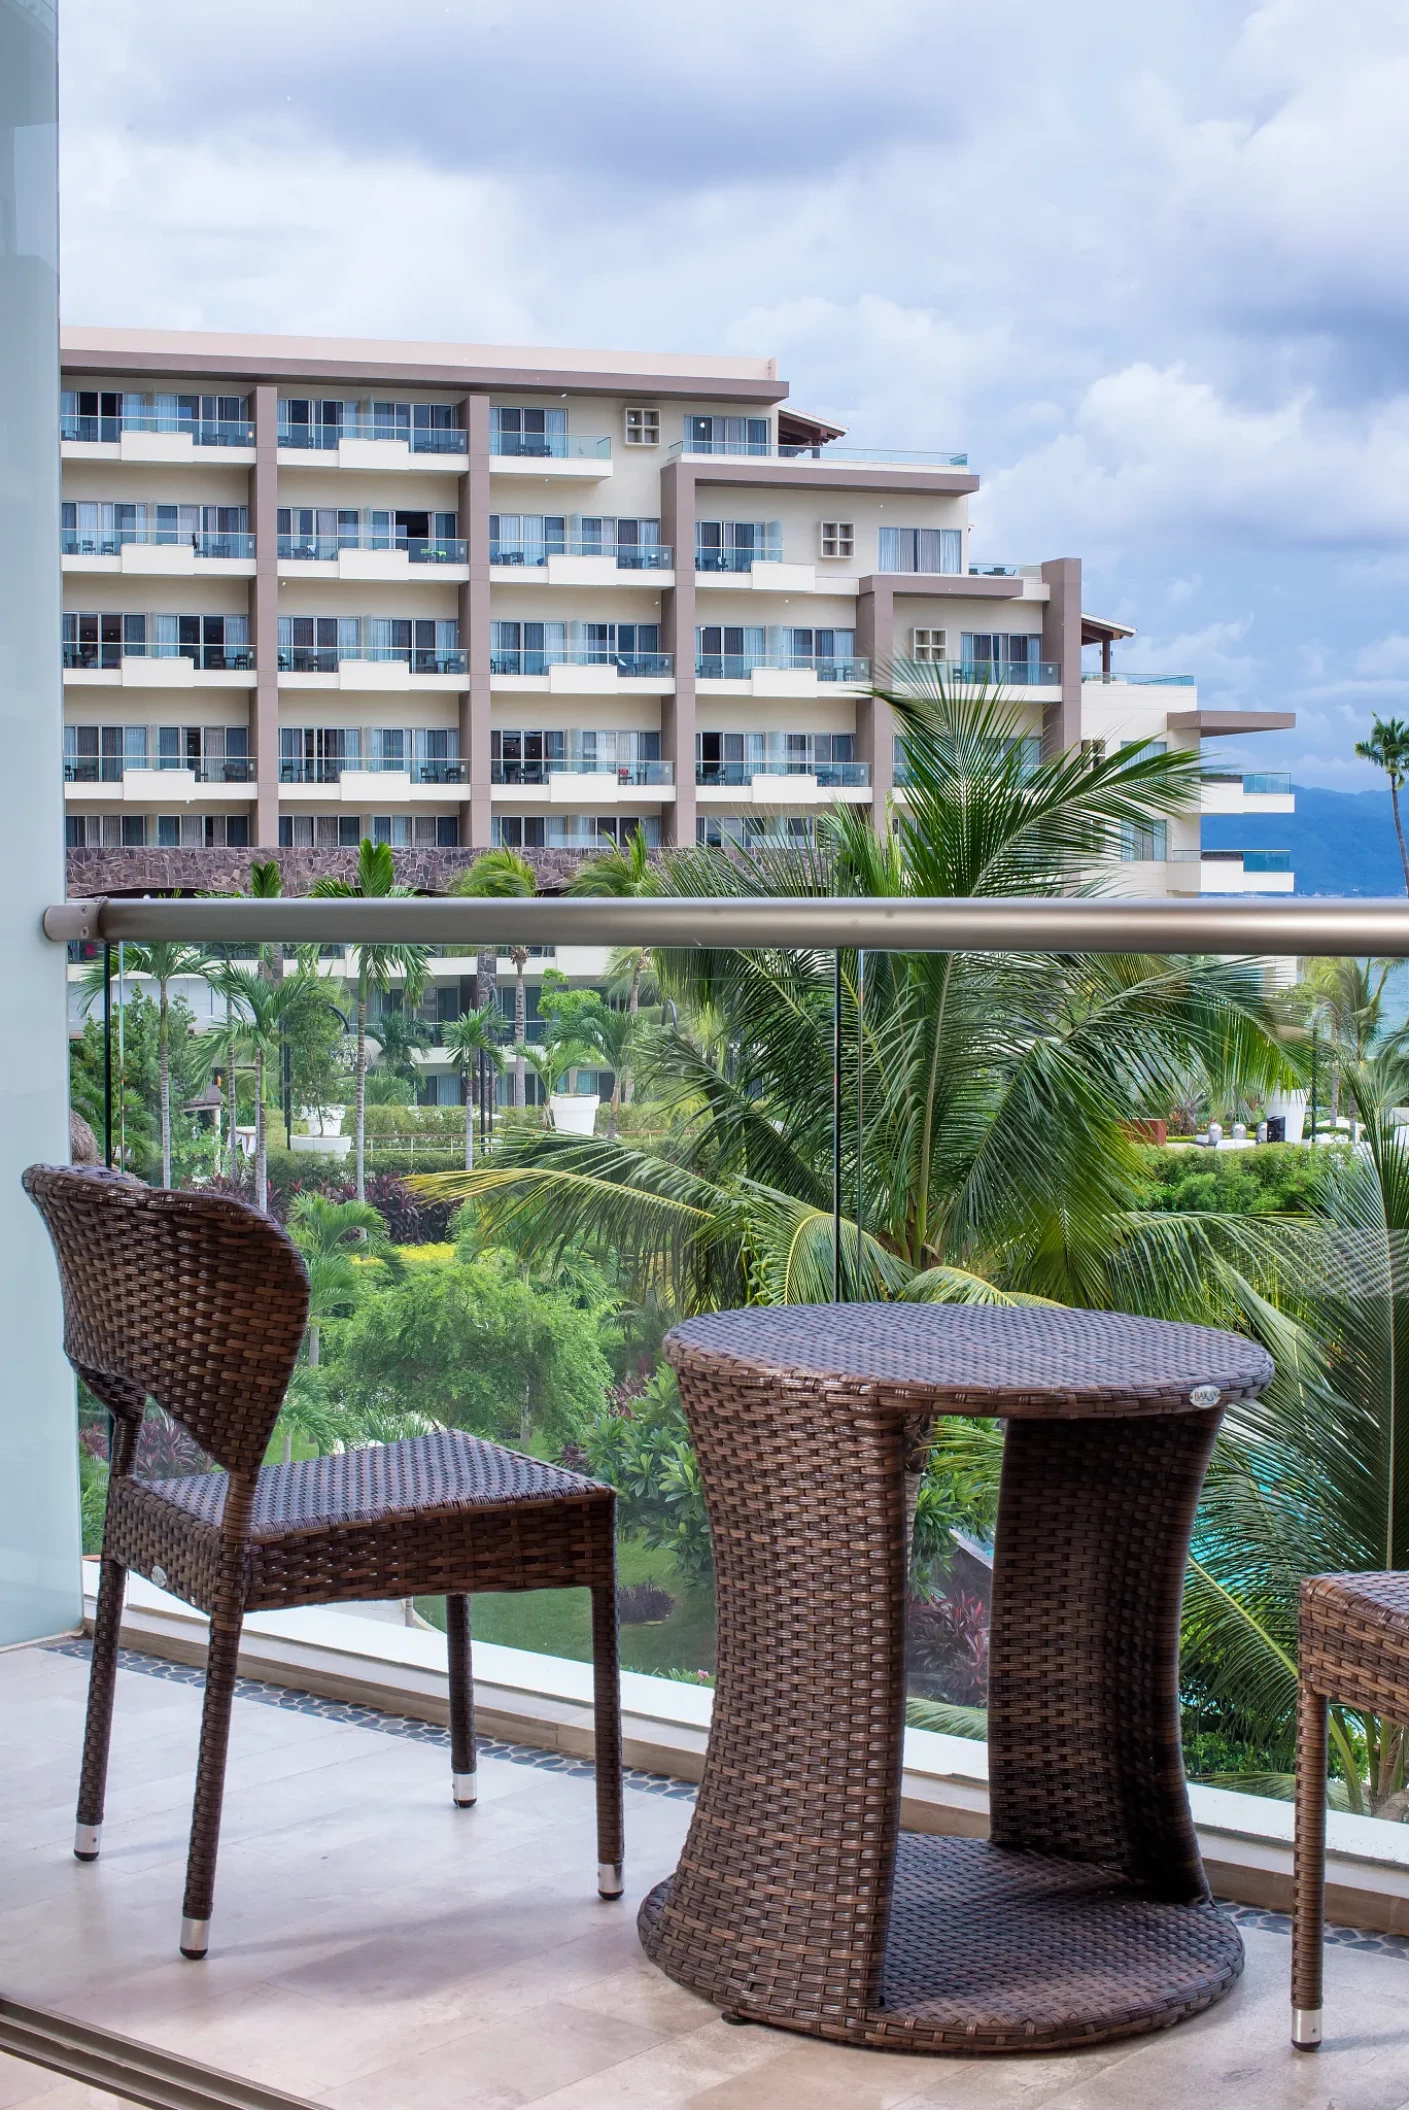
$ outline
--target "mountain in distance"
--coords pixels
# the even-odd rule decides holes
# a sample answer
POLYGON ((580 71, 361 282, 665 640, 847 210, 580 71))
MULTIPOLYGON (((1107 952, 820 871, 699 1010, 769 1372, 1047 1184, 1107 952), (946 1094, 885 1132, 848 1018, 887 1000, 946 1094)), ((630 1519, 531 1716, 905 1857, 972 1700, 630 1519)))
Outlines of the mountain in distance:
MULTIPOLYGON (((1316 787, 1295 786, 1296 812, 1289 816, 1204 816, 1201 841, 1206 848, 1280 849, 1290 851, 1298 896, 1405 897, 1405 882, 1394 830, 1390 795, 1387 789, 1348 793, 1316 787)), ((1409 793, 1401 796, 1401 811, 1409 833, 1409 793)))

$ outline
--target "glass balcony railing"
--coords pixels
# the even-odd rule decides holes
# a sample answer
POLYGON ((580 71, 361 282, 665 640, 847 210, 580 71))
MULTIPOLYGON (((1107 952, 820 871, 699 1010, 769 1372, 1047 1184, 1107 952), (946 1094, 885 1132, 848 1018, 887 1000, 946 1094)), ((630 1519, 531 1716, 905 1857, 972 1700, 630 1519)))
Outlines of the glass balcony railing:
POLYGON ((280 561, 334 562, 342 551, 404 551, 412 564, 464 564, 467 560, 467 542, 462 538, 399 537, 359 531, 325 535, 280 535, 277 539, 277 555, 280 561))
POLYGON ((337 673, 340 663, 350 661, 405 662, 413 675, 463 675, 466 671, 466 653, 463 648, 443 649, 405 645, 334 645, 287 646, 278 653, 279 672, 312 673, 337 673))
POLYGON ((1019 566, 1007 564, 980 564, 970 563, 967 568, 967 575, 978 577, 1017 577, 1021 575, 1019 566))
POLYGON ((697 573, 749 573, 756 562, 779 562, 783 559, 781 547, 766 545, 757 549, 697 548, 695 554, 695 569, 697 573))
POLYGON ((87 784, 121 782, 128 771, 189 771, 199 782, 209 784, 246 784, 255 782, 256 766, 253 757, 236 757, 193 759, 181 757, 126 755, 66 755, 64 759, 64 782, 87 784))
POLYGON ((740 787, 751 785, 755 777, 792 776, 813 776, 823 788, 864 788, 870 785, 870 769, 868 764, 852 761, 837 762, 800 759, 763 759, 754 761, 697 762, 696 781, 698 785, 740 787))
POLYGON ((64 640, 62 646, 62 665, 67 670, 119 670, 125 658, 186 659, 202 671, 253 671, 255 663, 253 647, 186 643, 177 644, 116 641, 80 641, 64 640))
POLYGON ((610 460, 612 451, 610 437, 556 433, 521 433, 493 432, 490 441, 490 453, 494 457, 610 460))
POLYGON ((201 531, 185 536, 169 529, 133 528, 95 536, 82 534, 72 529, 61 529, 61 551, 62 555, 117 556, 124 546, 190 547, 198 559, 254 559, 256 538, 250 533, 211 531, 201 531))
POLYGON ((927 675, 936 676, 949 683, 1010 689, 1016 687, 1053 687, 1061 685, 1060 663, 1035 661, 1019 662, 922 660, 913 664, 924 669, 927 675))
POLYGON ((490 561, 492 565, 534 568, 545 568, 550 557, 559 555, 614 558, 618 570, 669 571, 673 565, 673 551, 670 546, 620 545, 605 547, 598 541, 564 539, 555 543, 496 540, 490 544, 490 561))
POLYGON ((1253 850, 1213 848, 1204 847, 1199 849, 1175 849, 1168 853, 1170 862, 1237 865, 1247 874, 1289 873, 1293 869, 1290 850, 1253 850))
POLYGON ((1083 672, 1083 682, 1148 686, 1195 686, 1198 678, 1191 674, 1154 675, 1114 671, 1107 673, 1097 670, 1083 672))
POLYGON ((417 453, 464 454, 467 450, 467 435, 461 427, 408 426, 378 419, 345 419, 339 424, 307 423, 279 423, 276 442, 280 448, 326 451, 336 450, 343 440, 369 440, 404 444, 417 453))
POLYGON ((467 765, 459 758, 362 757, 345 755, 340 757, 299 757, 281 756, 279 763, 279 782, 286 784, 336 784, 347 774, 408 774, 413 784, 458 785, 467 781, 467 765))
POLYGON ((838 683, 859 683, 869 680, 870 663, 868 658, 825 657, 813 655, 765 653, 761 654, 699 654, 696 660, 696 674, 699 679, 737 681, 747 680, 758 669, 814 673, 819 681, 838 683))
POLYGON ((1261 796, 1290 795, 1292 787, 1290 774, 1283 772, 1260 772, 1250 773, 1207 770, 1201 773, 1201 783, 1239 789, 1248 796, 1261 796))
POLYGON ((769 458, 784 460, 811 460, 858 465, 879 465, 956 468, 968 466, 968 454, 943 452, 856 447, 839 447, 829 442, 775 442, 734 438, 713 438, 676 442, 669 448, 667 459, 682 455, 769 458))
POLYGON ((636 787, 665 786, 675 782, 672 762, 659 760, 612 761, 568 751, 565 755, 544 760, 514 761, 497 760, 491 764, 491 782, 500 785, 547 786, 555 775, 587 775, 613 778, 619 784, 636 787))
POLYGON ((255 444, 252 421, 219 419, 181 419, 155 413, 126 412, 119 415, 61 414, 61 441, 88 443, 117 443, 124 432, 134 432, 189 435, 195 445, 249 448, 255 444))
POLYGON ((614 667, 623 678, 650 678, 671 677, 674 666, 673 654, 656 652, 615 652, 602 646, 563 645, 551 647, 496 650, 491 656, 491 673, 501 675, 543 676, 554 665, 614 667))

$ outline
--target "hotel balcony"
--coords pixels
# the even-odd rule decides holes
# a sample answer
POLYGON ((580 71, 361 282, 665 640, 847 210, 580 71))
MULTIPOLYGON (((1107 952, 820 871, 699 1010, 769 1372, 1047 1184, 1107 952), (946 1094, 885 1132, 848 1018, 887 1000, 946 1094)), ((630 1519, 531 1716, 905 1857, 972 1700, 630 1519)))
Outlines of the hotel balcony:
POLYGON ((563 539, 562 544, 501 540, 490 543, 491 577, 505 583, 540 583, 552 586, 619 586, 630 581, 621 576, 647 572, 652 589, 674 586, 673 551, 669 545, 620 544, 604 550, 600 541, 563 539))
POLYGON ((524 763, 495 761, 491 765, 491 795, 494 806, 513 810, 536 811, 556 807, 593 810, 614 804, 653 809, 676 802, 673 763, 658 760, 617 763, 568 754, 563 760, 524 763))
POLYGON ((247 803, 255 782, 254 758, 239 757, 195 762, 154 759, 135 761, 121 755, 65 755, 63 767, 66 801, 92 805, 126 805, 152 809, 170 802, 211 804, 225 802, 247 803))
POLYGON ((414 567, 433 568, 437 579, 456 584, 468 578, 467 544, 464 538, 411 537, 399 539, 363 533, 330 535, 280 535, 277 540, 277 560, 280 577, 406 583, 414 567))
POLYGON ((633 689, 640 693, 668 693, 674 688, 674 656, 663 652, 615 652, 593 645, 568 645, 494 650, 491 659, 491 677, 494 688, 569 694, 616 694, 633 689))
POLYGON ((1295 878, 1288 850, 1220 849, 1172 850, 1168 864, 1171 891, 1192 891, 1188 882, 1196 868, 1198 874, 1197 889, 1200 894, 1292 894, 1295 890, 1295 878))
POLYGON ((701 807, 718 806, 733 809, 750 800, 755 807, 790 808, 837 804, 868 804, 870 797, 870 766, 859 762, 769 761, 759 764, 752 762, 699 762, 696 766, 697 801, 701 807))
POLYGON ((201 532, 182 538, 173 531, 161 529, 124 529, 109 535, 89 536, 70 529, 61 531, 62 568, 66 572, 151 576, 253 576, 255 571, 255 536, 245 532, 201 532))
POLYGON ((709 461, 722 458, 816 463, 823 469, 830 465, 848 468, 880 467, 923 474, 937 470, 967 470, 968 454, 930 450, 913 450, 839 446, 827 441, 774 441, 770 438, 739 437, 731 436, 705 438, 697 435, 673 444, 667 451, 667 459, 709 461))
POLYGON ((1205 771, 1201 780, 1200 811, 1205 814, 1224 815, 1291 814, 1296 810, 1290 774, 1278 772, 1227 772, 1205 771))
POLYGON ((255 669, 253 648, 211 644, 169 646, 64 641, 62 649, 65 686, 200 687, 250 687, 255 669))
POLYGON ((515 432, 494 430, 490 442, 491 468, 495 476, 523 477, 528 476, 562 480, 599 481, 613 475, 612 443, 608 436, 572 434, 564 432, 515 432))
POLYGON ((696 675, 701 695, 747 695, 771 697, 807 697, 817 694, 820 686, 864 686, 870 679, 870 661, 863 657, 832 657, 770 653, 718 654, 700 653, 696 659, 696 675))
POLYGON ((390 690, 417 688, 457 691, 464 687, 467 663, 465 649, 412 646, 331 644, 299 646, 279 650, 279 688, 390 690))
POLYGON ((152 464, 192 463, 198 449, 220 450, 223 466, 252 466, 255 458, 255 433, 253 423, 246 419, 204 418, 184 419, 157 413, 128 412, 109 414, 65 413, 60 420, 61 455, 65 459, 85 461, 106 460, 152 464))
POLYGON ((417 425, 371 418, 347 418, 335 423, 289 421, 281 410, 277 441, 279 466, 343 468, 364 471, 464 473, 468 437, 462 428, 446 425, 417 425))
POLYGON ((279 770, 280 796, 282 806, 293 808, 309 805, 340 804, 360 812, 407 804, 444 804, 463 798, 469 768, 459 759, 378 760, 365 758, 342 761, 280 758, 279 770))

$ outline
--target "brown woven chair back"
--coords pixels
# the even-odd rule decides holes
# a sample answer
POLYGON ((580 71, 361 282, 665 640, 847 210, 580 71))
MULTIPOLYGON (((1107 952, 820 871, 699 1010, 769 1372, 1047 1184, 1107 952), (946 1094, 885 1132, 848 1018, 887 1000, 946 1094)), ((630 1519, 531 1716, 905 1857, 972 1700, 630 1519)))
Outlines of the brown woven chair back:
POLYGON ((43 1215, 58 1257, 65 1307, 65 1352, 102 1402, 131 1421, 139 1419, 148 1396, 174 1417, 216 1462, 233 1472, 256 1472, 264 1456, 299 1350, 307 1319, 309 1291, 304 1263, 291 1240, 272 1219, 235 1199, 179 1190, 153 1189, 104 1168, 33 1166, 24 1173, 24 1186, 43 1215))

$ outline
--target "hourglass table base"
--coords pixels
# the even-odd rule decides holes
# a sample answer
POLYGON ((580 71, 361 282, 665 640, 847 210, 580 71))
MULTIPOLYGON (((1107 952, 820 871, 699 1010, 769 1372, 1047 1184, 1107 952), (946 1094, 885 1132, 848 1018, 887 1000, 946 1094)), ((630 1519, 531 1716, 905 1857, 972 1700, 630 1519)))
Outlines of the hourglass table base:
MULTIPOLYGON (((958 2054, 1038 2052, 1087 2046, 1168 2027, 1207 2008, 1231 1988, 1244 1967, 1237 1928, 1209 1904, 1169 1904, 1143 1898, 1120 1877, 1076 1863, 968 1838, 900 1835, 878 2005, 853 2013, 833 1993, 819 1959, 810 2003, 792 1978, 781 2006, 769 2001, 767 1952, 751 1961, 744 1946, 722 1958, 712 1943, 673 1945, 668 1974, 733 2016, 873 2049, 958 2054)), ((652 1891, 641 1906, 640 1929, 648 1954, 671 1888, 669 1880, 652 1891)))
POLYGON ((1206 1329, 1075 1310, 873 1304, 755 1309, 692 1319, 668 1336, 709 1509, 716 1574, 718 1665, 709 1744, 691 1829, 674 1875, 645 1901, 639 1927, 650 1959, 728 2014, 858 2044, 937 2053, 994 2053, 1082 2046, 1170 2025, 1207 2007, 1234 1983, 1243 1965, 1238 1930, 1211 1907, 1184 1786, 1178 1694, 1179 1607, 1195 1507, 1222 1410, 1268 1383, 1272 1364, 1256 1343, 1206 1329), (1006 1423, 988 1635, 989 1841, 899 1834, 904 1725, 908 1516, 935 1415, 991 1416, 1006 1423))

